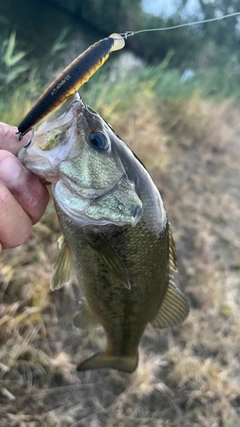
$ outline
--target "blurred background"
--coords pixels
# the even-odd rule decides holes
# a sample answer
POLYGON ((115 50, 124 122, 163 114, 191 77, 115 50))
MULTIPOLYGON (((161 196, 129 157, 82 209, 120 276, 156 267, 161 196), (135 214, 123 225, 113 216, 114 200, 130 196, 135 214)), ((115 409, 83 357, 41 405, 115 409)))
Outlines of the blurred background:
MULTIPOLYGON (((240 16, 235 16, 224 20, 166 31, 139 34, 128 38, 124 50, 113 53, 108 61, 80 90, 85 102, 98 111, 114 128, 143 162, 151 174, 162 195, 170 220, 175 230, 179 270, 175 280, 188 298, 191 308, 189 318, 180 327, 160 331, 148 326, 141 341, 139 369, 131 375, 109 370, 81 373, 75 373, 75 365, 104 346, 104 334, 98 331, 79 331, 71 325, 80 295, 76 279, 60 290, 51 293, 49 286, 60 231, 52 199, 41 222, 35 226, 33 235, 23 247, 1 252, 0 261, 0 426, 7 427, 93 426, 234 427, 240 426, 240 187, 239 101, 240 97, 240 16)), ((213 18, 240 11, 240 0, 133 0, 129 2, 125 0, 10 0, 0 3, 0 120, 16 126, 46 87, 62 69, 91 44, 115 32, 135 31, 148 28, 167 27, 193 21, 213 18)))

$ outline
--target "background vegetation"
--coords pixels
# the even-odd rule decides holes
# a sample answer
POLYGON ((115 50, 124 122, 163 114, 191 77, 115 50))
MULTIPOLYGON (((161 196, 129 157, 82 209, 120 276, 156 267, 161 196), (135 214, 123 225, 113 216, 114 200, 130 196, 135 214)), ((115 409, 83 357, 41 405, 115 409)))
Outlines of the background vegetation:
MULTIPOLYGON (((131 37, 124 51, 113 54, 109 61, 80 91, 85 101, 103 115, 146 165, 161 192, 170 219, 176 231, 179 268, 177 280, 189 299, 192 311, 184 324, 171 330, 155 331, 149 325, 141 342, 139 367, 135 374, 129 375, 107 370, 77 374, 74 366, 104 345, 102 333, 76 330, 71 324, 77 308, 80 290, 74 277, 69 286, 54 292, 49 289, 52 266, 57 252, 56 242, 60 232, 52 200, 41 222, 35 226, 33 235, 25 245, 10 251, 3 251, 0 258, 0 425, 4 427, 96 426, 209 427, 239 427, 240 409, 240 314, 240 249, 239 226, 240 221, 239 154, 239 25, 237 17, 188 29, 131 37), (127 50, 137 52, 143 61, 143 66, 131 58, 131 65, 127 50), (183 72, 188 67, 196 73, 192 79, 184 81, 183 72)), ((74 0, 30 1, 6 2, 0 6, 1 37, 0 74, 0 120, 17 125, 45 87, 60 70, 91 43, 112 32, 174 24, 184 19, 184 2, 180 3, 176 15, 166 20, 143 13, 140 1, 91 1, 86 2, 74 0)), ((217 0, 213 2, 198 0, 205 18, 240 10, 240 1, 217 0)))

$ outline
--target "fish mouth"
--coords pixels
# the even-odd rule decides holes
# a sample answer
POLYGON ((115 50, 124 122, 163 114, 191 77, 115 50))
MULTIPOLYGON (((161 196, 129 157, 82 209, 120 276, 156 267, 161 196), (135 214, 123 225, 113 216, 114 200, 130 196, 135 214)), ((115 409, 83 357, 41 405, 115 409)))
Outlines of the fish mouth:
POLYGON ((46 179, 47 182, 57 182, 60 178, 60 174, 57 172, 59 163, 67 158, 69 153, 71 149, 71 145, 69 144, 58 146, 49 151, 45 151, 40 148, 34 144, 32 139, 17 151, 17 156, 24 165, 28 169, 35 174, 40 177, 46 179))
POLYGON ((77 92, 67 98, 65 101, 55 112, 49 115, 48 119, 41 124, 40 125, 37 132, 38 134, 47 132, 52 131, 57 128, 65 126, 72 123, 83 110, 86 107, 80 96, 77 92))
POLYGON ((83 111, 84 105, 77 93, 71 99, 66 101, 58 110, 49 117, 49 119, 41 124, 36 133, 32 128, 32 135, 25 145, 20 148, 17 153, 17 156, 28 169, 42 178, 44 178, 49 182, 55 182, 59 179, 59 175, 56 171, 59 163, 67 159, 72 147, 72 141, 77 138, 77 119, 79 115, 83 111))

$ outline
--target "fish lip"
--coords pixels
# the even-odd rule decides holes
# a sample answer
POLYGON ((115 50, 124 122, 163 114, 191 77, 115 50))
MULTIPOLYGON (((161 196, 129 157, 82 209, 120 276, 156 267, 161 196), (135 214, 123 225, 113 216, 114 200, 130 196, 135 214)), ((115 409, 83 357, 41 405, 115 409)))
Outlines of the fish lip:
POLYGON ((96 111, 91 107, 87 104, 84 104, 83 106, 85 110, 89 113, 93 115, 95 115, 99 116, 99 113, 96 111))
POLYGON ((31 138, 20 148, 24 148, 25 149, 31 146, 34 140, 34 136, 35 132, 33 128, 31 130, 31 133, 32 131, 31 138))

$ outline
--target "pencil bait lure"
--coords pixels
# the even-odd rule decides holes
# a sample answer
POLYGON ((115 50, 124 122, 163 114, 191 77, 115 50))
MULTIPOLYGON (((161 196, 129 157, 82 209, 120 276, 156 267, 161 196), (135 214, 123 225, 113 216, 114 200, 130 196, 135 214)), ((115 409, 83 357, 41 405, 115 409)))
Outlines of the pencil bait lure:
POLYGON ((19 140, 39 121, 61 104, 64 100, 75 93, 84 83, 88 81, 93 74, 103 65, 108 58, 111 52, 124 48, 125 42, 123 37, 118 34, 113 34, 106 38, 101 40, 92 45, 81 54, 69 65, 62 71, 43 93, 32 108, 27 114, 18 126, 18 132, 19 140))
POLYGON ((111 52, 117 50, 121 49, 125 46, 125 42, 129 37, 141 33, 150 32, 171 30, 194 25, 212 22, 235 16, 240 15, 240 11, 208 19, 166 27, 146 29, 135 31, 128 31, 118 34, 114 33, 108 37, 97 42, 81 54, 68 66, 62 72, 50 85, 44 92, 33 107, 27 114, 18 127, 18 132, 19 140, 39 121, 63 102, 67 98, 78 90, 104 63, 108 58, 111 52))

